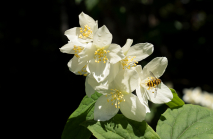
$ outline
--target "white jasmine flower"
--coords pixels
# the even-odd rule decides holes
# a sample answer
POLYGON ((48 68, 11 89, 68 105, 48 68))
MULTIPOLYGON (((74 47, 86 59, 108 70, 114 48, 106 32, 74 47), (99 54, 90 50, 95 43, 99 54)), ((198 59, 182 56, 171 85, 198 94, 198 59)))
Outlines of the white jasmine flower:
POLYGON ((145 119, 146 112, 146 108, 145 107, 140 101, 137 96, 136 96, 130 92, 132 92, 136 89, 138 80, 138 75, 136 71, 134 70, 124 70, 119 72, 113 81, 108 85, 102 86, 97 89, 98 92, 104 94, 96 101, 95 105, 94 114, 94 120, 101 121, 105 121, 110 119, 115 115, 116 115, 119 110, 120 109, 124 116, 130 119, 141 122, 145 119))
POLYGON ((97 82, 101 82, 102 81, 109 75, 110 69, 110 64, 114 64, 124 58, 124 55, 120 46, 116 44, 111 44, 112 39, 112 35, 109 31, 106 26, 102 26, 102 27, 98 29, 94 35, 93 42, 94 43, 90 44, 86 47, 78 54, 80 58, 78 60, 79 63, 86 63, 88 62, 87 70, 89 73, 93 75, 97 82))
POLYGON ((94 19, 87 15, 82 12, 79 16, 79 22, 81 27, 75 27, 65 31, 65 35, 67 36, 70 41, 68 41, 68 43, 60 48, 60 51, 64 53, 73 54, 74 54, 74 57, 68 62, 68 66, 70 70, 71 71, 75 73, 75 74, 84 75, 86 76, 88 73, 86 70, 88 62, 83 62, 79 63, 78 59, 81 57, 77 54, 81 53, 84 48, 91 45, 93 41, 93 36, 96 31, 97 31, 98 27, 97 21, 94 21, 94 19))
POLYGON ((126 69, 130 69, 131 67, 135 67, 139 60, 140 61, 144 59, 153 53, 154 48, 152 44, 148 43, 140 43, 136 44, 131 47, 130 47, 132 44, 133 40, 131 39, 127 39, 127 40, 126 44, 122 47, 123 52, 125 56, 125 58, 120 61, 120 68, 126 69))
POLYGON ((200 104, 203 106, 207 107, 211 109, 213 109, 213 94, 211 94, 205 91, 203 91, 202 98, 200 104))
POLYGON ((205 91, 202 92, 201 88, 199 87, 197 87, 193 89, 192 88, 190 89, 183 89, 184 97, 183 95, 183 100, 188 103, 197 104, 207 107, 211 109, 213 109, 213 94, 211 94, 205 91))
POLYGON ((202 95, 202 91, 200 87, 196 87, 195 89, 184 89, 183 92, 184 93, 183 100, 188 103, 196 104, 200 104, 202 95))
POLYGON ((69 43, 60 49, 63 52, 67 53, 68 50, 65 49, 72 49, 69 47, 72 47, 73 49, 74 46, 79 47, 83 47, 88 43, 93 41, 93 37, 95 32, 97 31, 98 27, 97 21, 96 21, 92 18, 86 14, 85 14, 82 12, 79 16, 79 21, 80 27, 75 27, 70 29, 66 31, 65 30, 65 34, 72 43, 73 44, 69 44, 69 43))
MULTIPOLYGON (((78 75, 82 75, 86 76, 88 75, 88 71, 86 70, 88 63, 88 61, 83 61, 79 62, 79 58, 80 58, 79 54, 81 53, 84 48, 80 46, 76 46, 72 44, 74 43, 70 42, 64 47, 68 47, 65 49, 63 49, 64 45, 62 48, 59 49, 63 52, 69 53, 70 54, 74 54, 74 56, 67 64, 67 65, 69 69, 69 70, 78 75), (68 48, 73 48, 71 49, 66 49, 68 48), (72 46, 74 47, 69 47, 72 46), (73 45, 70 45, 71 44, 73 45)), ((92 43, 88 43, 83 46, 88 47, 93 44, 92 43)))
POLYGON ((146 106, 146 112, 150 112, 148 105, 148 100, 153 101, 151 102, 159 104, 166 103, 172 100, 173 96, 173 95, 169 88, 165 85, 163 83, 160 79, 158 81, 157 79, 163 75, 168 64, 168 61, 166 57, 158 57, 156 58, 155 58, 144 67, 143 69, 143 71, 141 66, 136 66, 135 69, 138 73, 139 75, 138 88, 136 89, 136 93, 141 102, 145 104, 146 106))

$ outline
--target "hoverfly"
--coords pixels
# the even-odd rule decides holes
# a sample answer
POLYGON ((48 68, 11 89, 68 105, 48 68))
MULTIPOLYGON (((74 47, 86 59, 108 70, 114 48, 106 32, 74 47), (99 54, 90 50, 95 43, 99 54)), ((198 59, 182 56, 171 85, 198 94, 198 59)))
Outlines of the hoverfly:
POLYGON ((156 97, 157 93, 158 86, 161 82, 161 79, 156 78, 154 74, 150 71, 151 77, 152 75, 151 80, 150 80, 145 84, 149 87, 148 90, 152 87, 156 88, 155 89, 155 91, 151 93, 154 93, 154 99, 156 97))

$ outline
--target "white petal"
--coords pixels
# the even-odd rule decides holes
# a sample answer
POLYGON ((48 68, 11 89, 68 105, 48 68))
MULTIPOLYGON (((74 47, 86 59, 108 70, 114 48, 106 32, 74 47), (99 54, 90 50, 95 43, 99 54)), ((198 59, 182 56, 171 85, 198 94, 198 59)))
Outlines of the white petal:
POLYGON ((134 91, 137 87, 138 80, 139 78, 137 72, 134 70, 128 70, 124 69, 123 71, 123 69, 119 71, 119 72, 112 83, 109 85, 112 86, 113 84, 113 87, 109 87, 109 88, 121 90, 119 91, 123 92, 130 93, 134 91))
POLYGON ((201 88, 199 87, 195 87, 197 88, 194 88, 192 92, 193 92, 192 95, 193 101, 194 99, 195 104, 200 104, 202 99, 202 95, 203 97, 202 93, 203 95, 201 88))
POLYGON ((109 92, 110 94, 109 84, 115 79, 115 77, 119 71, 118 68, 118 64, 110 64, 110 71, 109 76, 106 77, 103 81, 99 82, 97 82, 95 78, 94 78, 92 74, 90 74, 87 76, 87 80, 89 84, 92 88, 98 92, 104 94, 105 96, 107 92, 108 93, 109 92))
POLYGON ((143 73, 142 66, 140 65, 135 66, 137 67, 132 67, 133 70, 136 70, 139 76, 139 78, 143 77, 143 73))
POLYGON ((86 94, 88 97, 92 97, 90 96, 95 93, 95 91, 92 86, 88 83, 88 79, 89 77, 87 75, 85 83, 85 88, 86 94))
MULTIPOLYGON (((117 64, 110 64, 110 70, 109 74, 103 81, 99 82, 97 82, 95 78, 91 75, 93 74, 88 75, 91 77, 88 80, 90 85, 98 92, 104 94, 105 91, 106 93, 106 90, 109 90, 110 93, 109 86, 109 84, 114 80, 116 76, 119 71, 119 63, 115 63, 117 64)), ((110 87, 115 88, 115 86, 111 87, 113 86, 110 87)))
POLYGON ((59 48, 62 53, 75 54, 75 53, 74 49, 73 51, 74 45, 73 43, 69 41, 69 42, 60 48, 59 48))
POLYGON ((149 97, 147 93, 149 93, 144 89, 146 88, 144 88, 139 85, 137 89, 136 88, 136 93, 138 97, 138 99, 139 99, 141 103, 143 103, 146 109, 146 113, 150 113, 150 110, 148 104, 148 97, 149 97))
POLYGON ((117 75, 120 69, 119 66, 120 68, 120 63, 118 62, 114 64, 110 63, 110 68, 109 77, 108 75, 107 79, 109 83, 113 81, 117 75))
POLYGON ((116 109, 114 103, 113 106, 111 101, 109 102, 107 102, 107 99, 111 96, 107 96, 107 97, 103 95, 100 97, 99 97, 95 104, 94 115, 94 120, 101 121, 105 121, 110 119, 117 114, 117 113, 119 109, 117 107, 116 109))
POLYGON ((129 50, 131 45, 132 45, 133 41, 132 39, 127 39, 126 43, 122 48, 123 53, 126 55, 128 51, 129 50))
POLYGON ((80 63, 82 63, 84 61, 89 61, 89 60, 94 58, 94 53, 96 48, 91 44, 93 43, 90 43, 86 44, 85 48, 82 50, 83 51, 78 54, 80 57, 78 61, 80 63))
POLYGON ((83 13, 79 14, 79 22, 80 26, 84 28, 85 25, 88 25, 91 29, 95 28, 93 27, 97 25, 97 24, 94 19, 89 16, 86 14, 82 12, 83 13))
POLYGON ((112 39, 112 35, 109 31, 105 25, 103 26, 97 30, 95 34, 94 35, 93 41, 94 45, 98 48, 101 48, 109 45, 110 43, 111 45, 112 39))
MULTIPOLYGON (((80 31, 80 28, 78 27, 74 27, 76 28, 72 28, 70 29, 65 31, 65 35, 67 36, 70 41, 72 41, 73 44, 77 46, 82 46, 83 48, 85 44, 92 41, 92 38, 86 37, 88 38, 82 38, 84 39, 79 38, 79 35, 82 35, 80 31)), ((93 28, 97 28, 97 24, 96 26, 93 28)))
POLYGON ((107 56, 110 61, 110 63, 114 63, 112 64, 116 63, 124 58, 125 56, 123 53, 123 52, 120 46, 116 44, 110 44, 110 47, 109 45, 108 50, 111 52, 107 53, 107 56))
POLYGON ((102 81, 109 75, 109 71, 110 65, 108 61, 105 63, 102 62, 104 61, 98 62, 100 63, 95 62, 95 59, 93 59, 89 62, 88 67, 90 72, 97 81, 97 82, 101 82, 102 81))
POLYGON ((126 56, 136 56, 136 58, 134 58, 134 60, 139 61, 143 60, 144 59, 153 53, 154 48, 152 44, 148 43, 140 43, 136 44, 134 46, 130 47, 129 51, 127 52, 126 56))
POLYGON ((98 21, 96 21, 96 24, 94 26, 92 32, 93 30, 93 36, 95 34, 98 29, 98 21))
POLYGON ((146 109, 145 107, 136 96, 132 94, 127 94, 129 95, 124 95, 125 103, 124 101, 120 103, 120 109, 124 116, 128 118, 136 121, 141 122, 145 119, 146 113, 146 109))
MULTIPOLYGON (((69 70, 78 75, 80 74, 77 72, 81 71, 84 66, 87 65, 87 61, 85 61, 81 63, 78 62, 78 58, 75 56, 68 62, 67 66, 68 64, 69 70)), ((85 69, 87 68, 83 69, 83 70, 87 70, 85 69)))
POLYGON ((165 71, 166 68, 168 64, 168 61, 166 57, 159 57, 155 58, 150 62, 146 65, 144 66, 143 71, 143 77, 141 78, 142 80, 152 76, 150 73, 150 71, 156 76, 154 77, 160 78, 158 77, 162 76, 165 71))
POLYGON ((68 30, 65 31, 64 35, 66 35, 69 40, 72 41, 77 39, 79 34, 80 34, 80 29, 77 27, 73 27, 75 28, 72 28, 68 30))
POLYGON ((183 100, 188 103, 193 103, 192 93, 192 89, 184 89, 183 92, 184 93, 183 100))
POLYGON ((147 93, 148 91, 150 98, 148 99, 154 103, 161 104, 170 102, 173 98, 173 95, 171 91, 167 86, 163 84, 163 83, 162 81, 160 85, 158 85, 159 87, 157 90, 157 94, 155 98, 154 96, 154 92, 153 94, 151 90, 147 90, 147 93))
POLYGON ((87 76, 87 80, 86 80, 89 85, 96 91, 105 95, 109 92, 111 92, 107 90, 109 90, 108 85, 108 80, 106 79, 99 83, 97 82, 95 78, 94 78, 92 74, 90 74, 87 76))

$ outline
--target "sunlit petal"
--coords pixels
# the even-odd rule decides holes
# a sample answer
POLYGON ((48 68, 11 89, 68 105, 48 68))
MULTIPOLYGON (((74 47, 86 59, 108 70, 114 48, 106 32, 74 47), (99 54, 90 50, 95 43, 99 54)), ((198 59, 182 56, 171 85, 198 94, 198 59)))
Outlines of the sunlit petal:
POLYGON ((120 109, 123 115, 128 118, 136 121, 140 122, 144 120, 146 115, 146 110, 145 106, 141 103, 137 96, 136 96, 132 94, 127 94, 129 95, 124 95, 125 102, 121 102, 120 105, 120 109))
POLYGON ((116 44, 112 44, 108 47, 109 53, 107 53, 107 58, 108 56, 111 64, 112 62, 112 64, 116 63, 124 58, 125 56, 123 53, 123 52, 120 46, 116 44))
POLYGON ((109 84, 107 78, 105 79, 101 82, 100 83, 96 81, 96 80, 93 76, 92 74, 89 74, 86 79, 86 82, 94 89, 92 90, 96 90, 96 91, 105 95, 109 92, 110 92, 109 88, 108 87, 109 84))
POLYGON ((107 98, 108 100, 110 96, 108 96, 106 97, 105 95, 101 95, 103 96, 99 97, 95 104, 94 115, 94 120, 101 121, 105 121, 110 119, 118 113, 119 109, 117 107, 116 109, 114 104, 113 106, 112 103, 107 101, 107 98))
POLYGON ((97 81, 98 82, 100 82, 104 80, 109 74, 110 63, 108 62, 105 63, 101 62, 99 63, 95 62, 95 59, 93 59, 89 62, 88 67, 90 72, 97 81))
MULTIPOLYGON (((134 91, 137 87, 138 80, 139 78, 137 72, 134 70, 120 70, 113 82, 112 85, 114 86, 121 91, 124 92, 130 93, 134 91)), ((111 86, 110 88, 112 88, 111 86)))
POLYGON ((84 61, 81 63, 78 62, 78 58, 75 56, 68 62, 67 66, 69 67, 69 70, 78 75, 81 75, 88 72, 86 70, 87 62, 88 61, 84 61))
POLYGON ((97 30, 95 34, 94 33, 94 37, 93 42, 96 47, 99 48, 105 47, 111 44, 112 40, 112 35, 109 31, 105 25, 103 26, 97 30))
POLYGON ((90 61, 88 60, 93 59, 94 55, 95 48, 92 43, 90 43, 86 44, 86 47, 78 54, 79 56, 78 62, 80 63, 84 61, 90 61))
POLYGON ((151 93, 154 91, 150 90, 147 90, 147 93, 148 91, 150 98, 148 99, 154 103, 160 104, 167 103, 171 101, 173 97, 173 95, 171 91, 167 86, 163 84, 163 82, 161 82, 161 85, 160 83, 158 90, 157 88, 157 93, 156 97, 154 97, 154 93, 151 93))
POLYGON ((143 72, 142 67, 141 65, 136 65, 138 66, 131 68, 134 70, 136 70, 140 78, 143 76, 143 72))
POLYGON ((139 43, 137 44, 136 44, 131 47, 130 48, 127 53, 126 56, 135 56, 134 60, 139 61, 143 60, 144 59, 153 53, 154 48, 152 44, 148 43, 139 43))
POLYGON ((162 76, 162 75, 165 71, 166 68, 168 64, 168 61, 166 57, 159 57, 155 58, 150 62, 146 65, 144 66, 143 71, 143 76, 141 78, 142 80, 152 76, 150 73, 150 71, 158 78, 162 76))
POLYGON ((97 24, 93 18, 92 18, 88 15, 82 12, 81 13, 80 15, 79 13, 79 23, 81 27, 85 27, 83 26, 88 25, 91 29, 95 28, 93 27, 97 25, 97 24))
POLYGON ((131 45, 132 45, 133 41, 132 39, 127 39, 126 43, 122 48, 123 53, 126 55, 128 51, 129 50, 131 45))
POLYGON ((69 29, 65 31, 64 35, 68 36, 67 37, 70 41, 75 40, 80 32, 80 31, 79 27, 75 27, 70 29, 69 29))
POLYGON ((73 43, 69 41, 69 42, 60 48, 59 48, 62 53, 75 54, 75 53, 74 49, 73 51, 74 45, 73 43))
POLYGON ((148 104, 148 99, 149 97, 147 93, 148 93, 145 88, 144 88, 139 85, 140 86, 136 89, 136 93, 141 103, 143 103, 146 109, 146 113, 150 113, 150 110, 148 104))

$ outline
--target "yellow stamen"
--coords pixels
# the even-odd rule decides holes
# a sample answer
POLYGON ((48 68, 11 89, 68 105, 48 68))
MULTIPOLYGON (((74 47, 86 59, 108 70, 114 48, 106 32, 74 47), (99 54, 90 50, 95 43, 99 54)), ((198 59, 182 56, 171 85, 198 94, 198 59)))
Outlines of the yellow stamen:
POLYGON ((133 59, 137 57, 136 56, 130 57, 132 56, 127 56, 122 60, 120 61, 123 67, 123 69, 131 69, 129 68, 134 67, 137 65, 134 63, 139 63, 135 60, 133 59))
POLYGON ((81 50, 85 49, 79 46, 75 46, 75 44, 73 49, 75 52, 75 56, 78 58, 81 56, 77 55, 81 52, 83 51, 81 50))
POLYGON ((94 58, 96 63, 100 63, 98 62, 103 61, 105 63, 108 61, 107 54, 109 51, 107 51, 103 48, 99 48, 101 49, 97 49, 94 54, 96 56, 94 58))
POLYGON ((80 33, 79 38, 84 39, 88 38, 92 39, 93 38, 93 34, 91 28, 87 25, 85 25, 84 28, 80 28, 80 31, 81 35, 80 33))
POLYGON ((126 100, 122 97, 124 96, 121 91, 120 91, 116 89, 111 89, 112 91, 111 93, 110 91, 111 97, 108 97, 110 98, 106 100, 108 101, 106 102, 109 102, 109 99, 110 99, 112 103, 113 106, 113 102, 116 108, 120 108, 120 103, 126 100))
POLYGON ((79 71, 78 72, 79 75, 87 76, 88 74, 88 72, 86 70, 86 65, 79 71))

